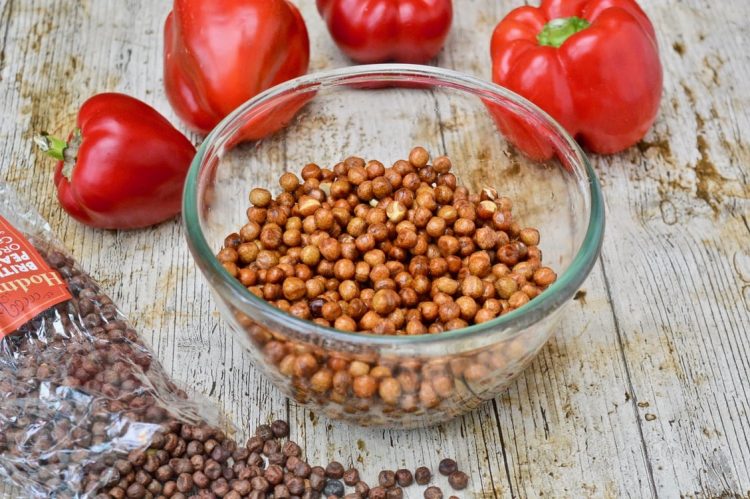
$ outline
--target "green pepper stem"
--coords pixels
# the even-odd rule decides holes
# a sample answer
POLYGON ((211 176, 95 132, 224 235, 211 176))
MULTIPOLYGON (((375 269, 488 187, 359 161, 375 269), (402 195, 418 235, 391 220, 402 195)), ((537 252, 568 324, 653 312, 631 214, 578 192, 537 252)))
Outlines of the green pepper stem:
POLYGON ((61 139, 50 135, 45 132, 42 132, 34 137, 34 141, 43 152, 55 159, 63 161, 65 160, 65 151, 68 147, 68 143, 61 139))
POLYGON ((575 16, 573 17, 553 19, 547 23, 537 36, 538 43, 543 46, 550 46, 558 49, 569 37, 589 27, 590 23, 586 20, 575 16))

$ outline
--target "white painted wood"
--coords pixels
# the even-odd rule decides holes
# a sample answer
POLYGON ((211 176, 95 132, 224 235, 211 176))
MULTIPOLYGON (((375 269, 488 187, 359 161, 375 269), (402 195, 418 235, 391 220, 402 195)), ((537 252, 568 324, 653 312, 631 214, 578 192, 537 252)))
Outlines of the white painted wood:
MULTIPOLYGON (((657 27, 665 70, 665 92, 659 121, 641 145, 614 157, 592 157, 604 185, 609 219, 603 256, 585 286, 585 296, 568 307, 557 334, 525 373, 499 398, 464 417, 435 428, 408 432, 361 430, 320 417, 285 400, 252 367, 219 318, 210 294, 188 255, 181 226, 177 220, 143 231, 116 233, 89 229, 69 220, 56 205, 51 178, 52 163, 34 152, 30 137, 40 129, 65 135, 74 123, 77 106, 92 93, 114 89, 142 98, 174 120, 161 85, 161 28, 170 3, 139 0, 0 0, 0 174, 47 217, 62 239, 134 321, 170 373, 183 385, 217 403, 241 428, 285 416, 313 462, 334 458, 358 465, 369 480, 382 467, 436 465, 442 456, 455 457, 472 478, 470 497, 650 497, 709 497, 745 495, 750 491, 749 405, 750 325, 750 118, 750 58, 745 24, 750 8, 746 1, 652 0, 641 2, 657 27)), ((436 64, 489 78, 488 39, 495 24, 514 4, 512 0, 457 0, 454 29, 436 64)), ((311 35, 311 71, 344 66, 349 62, 337 51, 315 11, 314 2, 298 0, 311 35)), ((18 497, 22 492, 0 485, 5 497, 18 497)), ((412 488, 408 497, 421 497, 421 489, 412 488)))

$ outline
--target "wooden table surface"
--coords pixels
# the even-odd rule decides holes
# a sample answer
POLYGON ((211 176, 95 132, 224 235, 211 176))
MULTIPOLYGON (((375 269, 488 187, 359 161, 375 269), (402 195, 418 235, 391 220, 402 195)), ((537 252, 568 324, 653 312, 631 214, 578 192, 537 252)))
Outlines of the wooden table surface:
MULTIPOLYGON (((188 253, 181 224, 176 220, 148 230, 124 232, 95 231, 70 220, 58 207, 51 178, 52 163, 33 149, 32 134, 44 130, 65 135, 73 127, 78 104, 100 91, 121 91, 143 99, 174 120, 162 88, 162 23, 171 5, 167 0, 0 0, 0 174, 49 220, 67 246, 134 321, 179 383, 219 404, 241 428, 277 417, 290 418, 294 434, 312 462, 340 461, 359 466, 370 480, 382 467, 436 465, 441 457, 454 457, 471 476, 471 497, 745 497, 750 494, 750 161, 750 37, 747 30, 750 1, 642 0, 656 27, 665 71, 665 88, 660 115, 652 131, 635 147, 616 156, 591 157, 605 189, 608 226, 602 255, 588 281, 565 312, 559 331, 527 370, 500 397, 468 415, 435 428, 407 432, 363 430, 325 419, 286 400, 250 366, 247 356, 232 339, 188 253)), ((489 79, 488 40, 495 24, 518 0, 456 0, 454 26, 446 47, 434 63, 489 79)), ((297 0, 311 32, 311 71, 348 65, 327 34, 311 0, 297 0)), ((23 496, 22 491, 0 487, 6 496, 23 496)), ((421 488, 411 487, 407 497, 421 497, 421 488)))

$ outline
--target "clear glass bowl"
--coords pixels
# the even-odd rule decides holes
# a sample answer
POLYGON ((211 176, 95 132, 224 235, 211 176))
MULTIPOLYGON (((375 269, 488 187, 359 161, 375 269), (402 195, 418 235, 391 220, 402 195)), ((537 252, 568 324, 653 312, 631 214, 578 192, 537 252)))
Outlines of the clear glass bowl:
POLYGON ((587 159, 573 139, 545 113, 512 92, 473 77, 438 68, 406 65, 378 65, 353 67, 301 77, 271 89, 244 104, 219 124, 200 147, 187 178, 183 207, 189 248, 213 291, 222 314, 261 371, 287 396, 329 416, 362 425, 406 428, 439 423, 466 412, 497 395, 528 364, 554 332, 560 313, 586 278, 599 255, 604 229, 604 210, 599 184, 587 159), (226 272, 215 257, 225 237, 245 224, 249 189, 260 186, 279 194, 278 178, 286 171, 298 172, 309 162, 331 167, 351 154, 388 163, 406 157, 414 145, 422 145, 434 155, 448 154, 460 184, 475 192, 490 186, 514 201, 514 220, 540 230, 544 264, 556 269, 559 279, 527 305, 485 323, 438 334, 417 336, 384 336, 340 331, 295 318, 255 296, 226 272), (396 378, 401 394, 396 402, 385 403, 377 391, 369 399, 354 395, 349 367, 357 359, 356 369, 369 369, 378 384, 385 378, 396 378), (320 376, 334 375, 334 388, 310 380, 322 369, 320 376), (261 139, 247 140, 279 127, 280 122, 293 115, 284 128, 261 139), (531 160, 521 149, 540 159, 540 150, 552 159, 531 160))

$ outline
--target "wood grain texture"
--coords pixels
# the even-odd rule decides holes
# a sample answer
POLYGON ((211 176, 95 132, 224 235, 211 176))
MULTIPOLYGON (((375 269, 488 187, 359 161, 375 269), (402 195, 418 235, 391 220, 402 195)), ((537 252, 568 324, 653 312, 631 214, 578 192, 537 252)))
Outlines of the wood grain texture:
MULTIPOLYGON (((436 465, 442 456, 455 457, 472 477, 470 497, 733 497, 750 495, 750 338, 750 117, 750 58, 744 24, 750 15, 747 1, 645 0, 641 3, 656 25, 665 71, 665 87, 660 118, 644 141, 620 155, 591 158, 602 180, 607 203, 608 227, 602 257, 576 301, 566 311, 557 333, 529 368, 500 397, 468 415, 435 428, 407 432, 362 430, 323 418, 284 399, 254 370, 217 315, 212 297, 189 256, 178 220, 139 232, 98 232, 71 221, 58 209, 51 180, 52 163, 34 152, 30 136, 40 129, 64 135, 74 126, 76 106, 95 92, 116 90, 142 98, 175 121, 162 90, 161 28, 170 3, 141 0, 0 0, 0 174, 46 217, 72 252, 131 317, 170 373, 189 390, 218 404, 240 428, 287 416, 312 462, 337 460, 359 466, 369 480, 383 467, 436 465)), ((435 64, 490 78, 488 39, 496 22, 519 1, 457 0, 453 32, 435 64)), ((348 65, 329 37, 311 1, 298 0, 311 35, 311 72, 348 65)), ((22 491, 0 486, 6 497, 22 497, 22 491)), ((422 497, 417 487, 408 490, 408 497, 422 497)))

